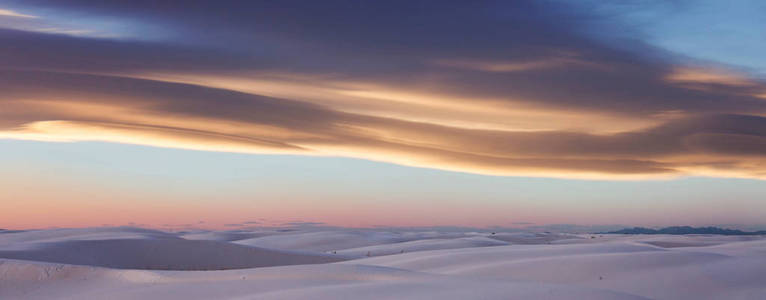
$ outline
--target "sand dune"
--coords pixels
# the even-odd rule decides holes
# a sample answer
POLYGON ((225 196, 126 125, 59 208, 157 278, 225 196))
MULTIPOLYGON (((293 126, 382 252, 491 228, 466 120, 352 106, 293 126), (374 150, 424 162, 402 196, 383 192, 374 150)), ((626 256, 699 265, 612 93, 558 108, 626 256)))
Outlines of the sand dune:
MULTIPOLYGON (((463 248, 461 244, 468 247, 509 244, 501 240, 483 238, 492 237, 489 233, 437 231, 365 230, 353 230, 335 229, 318 231, 298 231, 234 241, 238 244, 253 246, 272 249, 323 252, 334 252, 352 255, 357 255, 357 250, 366 247, 373 248, 361 250, 365 253, 373 249, 378 249, 380 253, 387 253, 391 254, 402 250, 401 246, 412 247, 411 250, 419 249, 426 250, 448 248, 463 248), (381 245, 390 245, 391 250, 382 250, 389 248, 381 245), (413 244, 400 244, 413 241, 413 244), (430 243, 434 246, 425 246, 430 243)), ((537 243, 531 239, 526 243, 537 243)))
POLYGON ((347 249, 338 251, 336 253, 343 256, 360 258, 370 256, 377 256, 398 254, 421 251, 464 248, 482 247, 508 245, 508 243, 485 237, 468 237, 449 239, 429 239, 379 245, 347 249))
POLYGON ((639 297, 607 290, 537 283, 477 280, 457 277, 453 278, 390 268, 351 264, 347 265, 328 264, 224 271, 189 272, 120 270, 75 266, 0 260, 0 298, 57 299, 218 299, 226 298, 249 299, 475 299, 573 299, 646 299, 639 297))
POLYGON ((7 233, 0 235, 0 249, 4 250, 34 248, 45 243, 53 243, 71 241, 94 240, 131 239, 180 239, 174 234, 156 230, 128 227, 106 227, 104 228, 59 229, 37 230, 30 230, 12 233, 7 233))
POLYGON ((449 237, 462 237, 467 235, 463 233, 441 233, 428 231, 424 232, 402 232, 380 231, 340 230, 329 231, 295 232, 236 241, 237 244, 284 250, 316 251, 321 252, 354 248, 368 246, 403 242, 416 240, 449 237))
POLYGON ((266 231, 247 231, 176 233, 126 228, 28 231, 0 235, 0 299, 372 299, 766 299, 766 239, 762 236, 750 237, 692 236, 571 235, 526 233, 483 233, 379 230, 303 229, 288 232, 270 231, 276 235, 237 240, 237 237, 262 234, 266 231), (337 254, 306 254, 336 249, 337 254), (365 257, 335 263, 348 257, 365 257), (271 246, 266 250, 250 244, 271 246), (374 257, 366 257, 366 252, 372 252, 374 257))
MULTIPOLYGON (((723 254, 715 246, 677 249, 666 249, 635 241, 631 237, 624 241, 568 245, 523 245, 422 252, 356 260, 352 263, 392 267, 436 274, 466 276, 473 278, 501 279, 576 285, 613 290, 655 299, 762 299, 766 294, 766 256, 762 253, 764 241, 739 242, 733 248, 739 250, 739 257, 723 254), (754 298, 748 295, 761 295, 754 298)), ((666 241, 674 239, 680 242, 693 243, 694 237, 664 237, 666 241)))
POLYGON ((0 258, 4 258, 48 262, 130 269, 193 270, 214 270, 334 262, 343 258, 326 255, 314 255, 295 253, 250 247, 224 242, 200 240, 187 240, 171 234, 157 234, 150 231, 144 232, 131 229, 111 230, 99 230, 89 231, 58 230, 50 231, 32 231, 3 235, 3 242, 0 246, 0 258), (62 233, 61 237, 54 236, 62 233), (111 233, 113 237, 107 235, 111 233))
POLYGON ((186 233, 179 235, 181 237, 185 239, 192 240, 228 241, 236 241, 255 238, 278 234, 278 232, 271 230, 255 231, 238 230, 234 231, 207 231, 186 233))
POLYGON ((565 240, 579 240, 584 238, 576 235, 549 233, 532 233, 518 232, 516 233, 502 233, 491 235, 491 238, 507 242, 513 244, 548 244, 554 242, 565 240))

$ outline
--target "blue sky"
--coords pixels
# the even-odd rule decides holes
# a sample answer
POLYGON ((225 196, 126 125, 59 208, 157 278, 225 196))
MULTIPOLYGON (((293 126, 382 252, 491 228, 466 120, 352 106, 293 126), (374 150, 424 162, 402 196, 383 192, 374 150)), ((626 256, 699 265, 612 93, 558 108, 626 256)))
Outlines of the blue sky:
POLYGON ((701 1, 622 1, 616 2, 596 1, 585 7, 598 15, 609 16, 605 21, 601 20, 593 30, 597 34, 607 32, 613 37, 640 39, 654 46, 667 50, 672 53, 705 62, 715 63, 755 73, 759 76, 764 76, 766 71, 766 58, 762 55, 766 50, 766 21, 763 17, 766 12, 766 2, 753 0, 720 1, 710 0, 701 1))
MULTIPOLYGON (((183 215, 186 206, 196 204, 204 207, 241 206, 242 214, 211 210, 209 214, 195 215, 198 219, 173 224, 193 223, 202 220, 211 226, 256 220, 272 225, 290 221, 326 222, 333 225, 373 226, 377 225, 402 226, 455 225, 437 218, 430 219, 426 211, 438 206, 460 209, 475 209, 478 213, 466 215, 458 225, 518 227, 517 222, 528 222, 540 225, 553 223, 642 225, 647 226, 690 224, 699 225, 722 224, 757 224, 761 217, 762 195, 766 194, 766 187, 761 180, 693 177, 669 180, 634 181, 580 180, 492 176, 400 166, 357 159, 274 155, 259 155, 181 150, 105 143, 50 143, 2 140, 3 155, 0 160, 4 167, 0 175, 6 183, 38 177, 34 188, 48 190, 53 194, 31 199, 22 196, 25 190, 5 185, 6 206, 16 201, 45 203, 52 200, 82 206, 81 197, 93 197, 114 206, 148 205, 152 202, 170 203, 168 207, 183 215), (259 204, 271 205, 275 202, 306 207, 326 205, 333 207, 347 207, 350 211, 329 217, 321 215, 305 218, 294 218, 287 214, 270 215, 257 209, 259 204), (387 216, 376 215, 375 208, 382 203, 386 206, 410 208, 429 221, 409 220, 386 223, 387 216), (110 197, 116 194, 137 194, 141 197, 128 204, 110 197), (38 178, 51 178, 55 183, 38 178)), ((125 225, 129 223, 150 224, 154 220, 135 213, 126 219, 117 218, 114 225, 125 225)))

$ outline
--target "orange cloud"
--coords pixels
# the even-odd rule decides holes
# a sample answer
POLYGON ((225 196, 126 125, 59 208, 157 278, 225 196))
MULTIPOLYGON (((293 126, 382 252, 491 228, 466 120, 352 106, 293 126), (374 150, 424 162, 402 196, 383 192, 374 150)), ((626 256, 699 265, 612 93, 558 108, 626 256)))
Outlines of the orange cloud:
POLYGON ((659 120, 587 110, 561 109, 531 105, 522 99, 468 97, 436 91, 426 91, 410 89, 377 83, 334 79, 323 76, 301 76, 286 74, 260 73, 231 74, 225 75, 215 74, 132 73, 127 75, 131 77, 168 82, 191 84, 287 99, 291 99, 323 105, 336 111, 434 124, 462 128, 521 131, 560 130, 577 130, 595 133, 610 133, 645 128, 659 124, 659 120))
MULTIPOLYGON (((12 87, 1 99, 5 109, 0 114, 5 121, 0 130, 0 138, 27 139, 54 141, 102 141, 199 150, 251 153, 280 153, 353 157, 413 166, 496 175, 540 176, 572 178, 636 179, 689 175, 718 175, 755 178, 765 178, 766 117, 739 115, 716 115, 700 116, 675 114, 654 119, 659 124, 634 130, 606 133, 593 133, 563 129, 565 124, 555 124, 562 129, 544 130, 511 130, 483 129, 457 124, 409 120, 404 117, 380 116, 340 111, 328 106, 194 85, 106 76, 47 73, 33 73, 36 85, 45 77, 47 89, 26 88, 21 75, 7 80, 12 87)), ((437 98, 428 99, 438 108, 437 98)), ((626 126, 613 119, 617 127, 626 126)), ((550 113, 551 118, 557 117, 556 111, 550 113)))
POLYGON ((743 74, 718 68, 681 67, 676 67, 672 72, 667 75, 666 79, 672 82, 683 83, 717 84, 736 86, 755 86, 757 83, 743 74))
POLYGON ((26 14, 24 14, 10 10, 4 9, 0 9, 0 16, 7 17, 27 18, 39 18, 36 16, 26 14))
POLYGON ((478 71, 502 73, 511 72, 520 72, 549 69, 552 68, 575 67, 583 67, 601 69, 607 68, 606 67, 593 62, 586 61, 577 57, 578 56, 570 54, 523 61, 498 61, 476 60, 468 60, 460 59, 452 60, 442 59, 433 61, 435 65, 449 67, 478 71))

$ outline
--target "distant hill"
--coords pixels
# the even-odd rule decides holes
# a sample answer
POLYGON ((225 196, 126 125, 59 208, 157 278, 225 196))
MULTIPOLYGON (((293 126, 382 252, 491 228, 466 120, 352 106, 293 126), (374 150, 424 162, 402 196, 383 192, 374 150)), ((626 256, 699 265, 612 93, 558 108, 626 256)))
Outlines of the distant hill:
POLYGON ((706 234, 729 235, 766 235, 766 231, 762 231, 748 232, 739 230, 714 227, 701 227, 679 226, 674 226, 672 227, 667 227, 660 229, 653 229, 641 227, 627 228, 615 231, 607 232, 602 232, 605 234, 665 234, 674 235, 697 234, 706 234))

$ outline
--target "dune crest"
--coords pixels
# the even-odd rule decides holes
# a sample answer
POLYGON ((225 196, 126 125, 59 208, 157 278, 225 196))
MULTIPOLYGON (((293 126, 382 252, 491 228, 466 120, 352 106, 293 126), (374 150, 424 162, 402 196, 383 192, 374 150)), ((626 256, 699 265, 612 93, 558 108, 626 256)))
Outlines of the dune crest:
POLYGON ((227 231, 163 232, 128 228, 45 230, 0 234, 0 299, 347 299, 720 299, 763 299, 766 295, 766 240, 763 236, 737 236, 617 235, 613 234, 581 235, 549 233, 392 230, 359 230, 308 227, 282 231, 266 229, 227 231))

